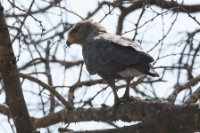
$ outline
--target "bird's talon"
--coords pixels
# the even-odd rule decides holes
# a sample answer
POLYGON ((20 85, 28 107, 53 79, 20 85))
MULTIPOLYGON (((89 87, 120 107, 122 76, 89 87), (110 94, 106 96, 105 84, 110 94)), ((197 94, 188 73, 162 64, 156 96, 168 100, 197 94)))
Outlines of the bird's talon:
POLYGON ((131 100, 131 97, 129 97, 123 96, 121 99, 122 102, 127 102, 131 100))
POLYGON ((117 100, 115 100, 115 102, 113 106, 108 110, 107 116, 109 116, 109 117, 114 115, 121 102, 122 102, 121 99, 117 98, 117 100))
POLYGON ((110 117, 114 115, 112 114, 114 114, 112 109, 110 110, 108 110, 107 116, 110 117))

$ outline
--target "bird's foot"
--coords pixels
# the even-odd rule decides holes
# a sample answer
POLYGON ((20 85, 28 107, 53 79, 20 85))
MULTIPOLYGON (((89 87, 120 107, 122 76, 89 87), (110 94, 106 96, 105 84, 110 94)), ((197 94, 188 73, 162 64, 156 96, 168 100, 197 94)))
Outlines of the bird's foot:
POLYGON ((124 103, 131 101, 133 98, 134 97, 130 97, 129 93, 126 93, 125 91, 125 93, 121 99, 120 100, 124 103))
POLYGON ((110 108, 108 110, 107 116, 109 116, 109 117, 114 115, 121 102, 121 101, 122 100, 119 99, 115 100, 115 101, 114 105, 110 108))
POLYGON ((138 97, 129 96, 125 96, 125 95, 120 99, 121 103, 123 103, 136 102, 140 100, 138 97))

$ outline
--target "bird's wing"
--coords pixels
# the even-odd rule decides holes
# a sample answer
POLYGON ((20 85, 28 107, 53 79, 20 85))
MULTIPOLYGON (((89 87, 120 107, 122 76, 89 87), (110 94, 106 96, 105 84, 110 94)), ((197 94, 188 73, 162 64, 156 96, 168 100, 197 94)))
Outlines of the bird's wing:
POLYGON ((145 53, 139 45, 131 40, 117 35, 113 35, 106 33, 104 33, 94 38, 94 42, 98 42, 102 48, 103 50, 102 52, 105 51, 104 49, 112 49, 112 54, 110 55, 114 58, 113 59, 124 64, 128 65, 137 63, 141 62, 142 63, 149 63, 153 62, 153 59, 149 54, 145 53))
POLYGON ((138 44, 127 38, 117 35, 115 35, 107 33, 102 33, 104 34, 100 34, 100 35, 95 37, 95 39, 101 39, 110 41, 116 44, 117 45, 128 47, 131 47, 135 50, 139 52, 143 52, 142 48, 138 44))
POLYGON ((83 54, 86 65, 87 68, 90 73, 91 74, 100 73, 98 72, 107 73, 116 73, 127 68, 129 66, 142 63, 147 64, 153 61, 153 58, 147 54, 143 52, 140 46, 136 44, 129 40, 123 39, 121 39, 117 36, 98 36, 88 42, 88 44, 84 45, 83 46, 83 54))

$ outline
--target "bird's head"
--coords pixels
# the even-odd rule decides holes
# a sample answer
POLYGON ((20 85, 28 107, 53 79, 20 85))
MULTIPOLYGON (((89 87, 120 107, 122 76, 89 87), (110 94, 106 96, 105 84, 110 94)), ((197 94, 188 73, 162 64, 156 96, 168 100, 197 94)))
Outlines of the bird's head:
POLYGON ((93 20, 85 20, 83 21, 82 21, 76 24, 72 27, 68 33, 67 45, 70 46, 70 45, 75 43, 79 44, 83 44, 88 38, 88 36, 92 34, 92 35, 96 35, 100 33, 101 32, 106 32, 106 31, 103 27, 102 28, 98 22, 94 22, 93 20))

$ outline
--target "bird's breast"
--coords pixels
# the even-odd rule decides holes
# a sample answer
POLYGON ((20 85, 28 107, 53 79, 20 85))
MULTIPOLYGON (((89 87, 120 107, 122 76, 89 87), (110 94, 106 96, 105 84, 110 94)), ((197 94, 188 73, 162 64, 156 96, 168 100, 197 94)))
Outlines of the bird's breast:
POLYGON ((134 77, 135 76, 140 76, 144 74, 142 73, 136 69, 134 68, 128 68, 122 71, 118 72, 118 76, 119 75, 124 78, 134 77))

